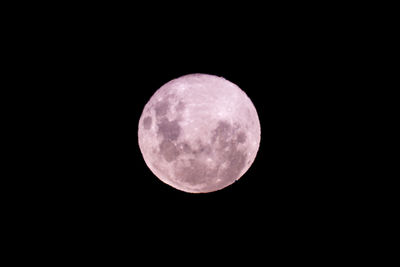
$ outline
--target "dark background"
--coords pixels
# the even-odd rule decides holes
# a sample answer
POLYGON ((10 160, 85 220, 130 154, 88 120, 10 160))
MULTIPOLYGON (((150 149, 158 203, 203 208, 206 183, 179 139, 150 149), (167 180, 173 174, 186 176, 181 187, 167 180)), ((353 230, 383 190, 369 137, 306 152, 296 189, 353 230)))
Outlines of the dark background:
POLYGON ((31 44, 27 52, 27 69, 36 69, 31 78, 39 89, 30 93, 46 104, 36 107, 43 112, 47 131, 39 134, 48 144, 44 152, 47 158, 35 167, 44 171, 40 178, 31 182, 34 202, 26 204, 34 210, 33 217, 41 221, 46 217, 44 225, 69 239, 76 239, 88 245, 114 243, 122 252, 133 248, 135 242, 148 249, 169 247, 171 240, 180 239, 180 249, 191 249, 192 242, 209 242, 205 250, 217 251, 219 243, 234 254, 237 248, 267 242, 261 249, 279 250, 289 244, 299 248, 309 241, 315 245, 341 237, 343 230, 356 227, 351 219, 359 210, 359 200, 353 193, 357 184, 348 168, 352 163, 352 150, 342 151, 343 140, 350 135, 345 126, 355 122, 341 119, 353 95, 349 89, 355 85, 348 78, 354 74, 353 66, 358 45, 351 40, 357 33, 353 26, 337 24, 338 19, 327 11, 302 13, 292 6, 283 8, 251 9, 232 13, 220 8, 214 12, 200 9, 194 14, 164 12, 161 6, 153 16, 139 16, 140 11, 116 9, 77 8, 72 13, 52 12, 38 24, 26 25, 27 39, 31 44), (252 100, 258 112, 261 125, 261 143, 255 162, 240 180, 223 190, 206 194, 191 194, 179 191, 159 181, 146 166, 139 149, 137 137, 138 122, 143 108, 155 91, 168 81, 189 73, 205 73, 221 76, 238 85, 252 100))
POLYGON ((329 196, 337 180, 333 180, 334 171, 326 153, 335 142, 335 138, 331 138, 336 130, 328 122, 333 114, 328 108, 338 92, 336 75, 342 71, 334 66, 339 52, 318 33, 323 29, 306 30, 296 25, 286 26, 281 24, 279 28, 260 28, 253 34, 249 28, 228 27, 209 32, 207 26, 179 29, 158 27, 135 36, 135 30, 128 34, 128 28, 90 33, 83 32, 82 43, 72 44, 73 49, 67 52, 66 58, 70 65, 67 91, 74 100, 71 105, 78 104, 79 121, 84 130, 80 133, 84 146, 82 157, 87 153, 87 159, 81 163, 89 176, 84 179, 85 192, 91 187, 96 197, 101 196, 100 201, 120 203, 125 208, 136 200, 155 209, 177 211, 186 206, 197 215, 197 208, 201 208, 210 215, 224 209, 233 216, 239 208, 247 212, 255 208, 259 214, 269 208, 279 212, 283 209, 314 213, 321 210, 323 206, 332 204, 329 196), (239 182, 219 192, 202 195, 193 195, 177 191, 158 181, 145 165, 137 145, 137 125, 142 109, 154 92, 166 82, 188 73, 206 73, 224 77, 241 87, 253 101, 259 114, 262 130, 261 146, 254 165, 239 182))
POLYGON ((321 227, 321 220, 335 220, 332 216, 342 204, 342 198, 347 186, 337 171, 330 152, 337 142, 335 136, 336 129, 331 124, 333 110, 328 109, 338 92, 335 76, 341 72, 331 65, 338 53, 332 45, 324 46, 325 39, 316 33, 281 25, 279 29, 264 30, 260 28, 256 33, 249 33, 248 29, 224 28, 208 34, 206 27, 201 34, 197 29, 158 29, 148 40, 146 34, 125 33, 128 29, 107 31, 85 37, 89 41, 75 46, 71 52, 72 60, 66 55, 69 64, 66 92, 73 100, 69 109, 77 119, 78 127, 72 129, 73 141, 79 141, 70 164, 73 171, 66 181, 71 190, 73 207, 84 216, 102 218, 107 221, 113 218, 112 223, 153 225, 160 232, 168 231, 169 227, 194 231, 193 236, 201 236, 202 231, 236 231, 241 233, 243 227, 263 232, 268 226, 280 229, 287 227, 321 227), (138 121, 144 106, 155 91, 165 83, 180 76, 191 73, 206 73, 224 77, 242 88, 252 100, 259 114, 262 133, 261 144, 256 160, 248 172, 235 184, 217 192, 206 194, 190 194, 178 191, 159 181, 146 166, 139 150, 137 139, 138 121))

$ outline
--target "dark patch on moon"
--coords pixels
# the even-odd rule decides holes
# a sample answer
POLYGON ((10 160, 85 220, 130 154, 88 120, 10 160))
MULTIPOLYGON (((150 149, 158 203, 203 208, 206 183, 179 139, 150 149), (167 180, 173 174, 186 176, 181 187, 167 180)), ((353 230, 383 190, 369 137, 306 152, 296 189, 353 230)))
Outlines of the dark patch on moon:
POLYGON ((176 159, 179 155, 179 151, 176 147, 175 144, 167 140, 163 140, 159 146, 161 155, 162 155, 167 162, 170 162, 176 159))
POLYGON ((209 155, 210 154, 212 149, 210 145, 205 145, 201 144, 197 149, 192 152, 196 155, 201 154, 209 155))
POLYGON ((214 143, 218 141, 221 147, 225 147, 228 146, 228 140, 231 136, 232 128, 230 124, 228 122, 224 121, 219 121, 217 127, 213 131, 212 139, 212 143, 214 143))
POLYGON ((176 176, 184 182, 193 185, 198 185, 206 182, 211 179, 211 174, 215 171, 211 168, 210 168, 205 164, 198 160, 191 160, 191 162, 189 166, 184 166, 177 170, 176 176))
POLYGON ((240 131, 239 132, 240 128, 239 126, 234 127, 229 123, 225 121, 219 121, 217 127, 213 130, 212 141, 214 144, 217 140, 221 147, 226 147, 230 144, 229 140, 233 141, 232 137, 236 134, 236 141, 239 143, 243 143, 246 141, 247 137, 246 133, 244 131, 240 131))
POLYGON ((201 155, 199 154, 206 155, 210 155, 212 152, 212 146, 209 144, 205 144, 199 139, 198 138, 194 148, 193 147, 191 152, 195 155, 201 155))
POLYGON ((165 116, 167 113, 169 109, 169 102, 168 100, 164 100, 157 103, 154 108, 155 112, 157 117, 165 116))
POLYGON ((192 153, 192 150, 189 144, 185 143, 180 143, 178 146, 179 150, 183 153, 187 154, 192 153))
POLYGON ((172 121, 166 120, 168 119, 163 119, 158 125, 158 134, 164 137, 164 139, 171 140, 177 140, 180 134, 181 130, 181 128, 177 120, 172 121))
POLYGON ((219 175, 223 180, 232 181, 232 179, 236 179, 239 178, 239 175, 242 170, 245 166, 247 157, 245 153, 239 151, 235 145, 231 145, 230 150, 226 153, 221 153, 223 154, 223 158, 224 160, 228 165, 226 169, 221 169, 219 175))
POLYGON ((231 131, 231 126, 228 122, 224 121, 219 121, 217 127, 214 131, 215 135, 216 136, 221 138, 228 137, 231 131))
POLYGON ((143 121, 143 125, 144 129, 148 130, 149 129, 151 128, 152 120, 152 118, 148 116, 144 118, 143 121))
POLYGON ((186 106, 186 104, 184 102, 180 101, 179 101, 175 108, 177 112, 180 112, 184 110, 186 106))
POLYGON ((246 141, 247 137, 245 133, 243 132, 239 132, 237 136, 237 142, 240 143, 244 143, 246 141))
POLYGON ((233 181, 231 180, 239 178, 239 175, 245 166, 246 165, 247 155, 243 152, 238 149, 238 145, 245 142, 247 138, 246 134, 242 131, 236 134, 234 132, 238 131, 237 127, 234 129, 228 122, 224 121, 220 121, 217 126, 213 133, 212 138, 212 142, 217 146, 218 154, 222 163, 226 163, 228 167, 224 168, 220 168, 218 175, 222 180, 220 183, 229 183, 233 181))

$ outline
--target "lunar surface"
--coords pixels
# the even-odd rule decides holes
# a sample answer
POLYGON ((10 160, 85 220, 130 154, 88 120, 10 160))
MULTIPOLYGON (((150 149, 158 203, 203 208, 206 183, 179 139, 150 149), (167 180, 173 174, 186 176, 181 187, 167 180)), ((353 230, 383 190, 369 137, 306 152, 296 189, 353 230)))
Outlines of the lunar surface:
POLYGON ((260 125, 256 109, 250 99, 238 86, 223 78, 212 75, 202 74, 190 74, 170 81, 157 90, 145 106, 139 122, 138 133, 139 146, 145 162, 152 172, 163 182, 179 190, 192 193, 204 193, 216 191, 229 186, 237 180, 249 169, 255 158, 260 144, 260 125))

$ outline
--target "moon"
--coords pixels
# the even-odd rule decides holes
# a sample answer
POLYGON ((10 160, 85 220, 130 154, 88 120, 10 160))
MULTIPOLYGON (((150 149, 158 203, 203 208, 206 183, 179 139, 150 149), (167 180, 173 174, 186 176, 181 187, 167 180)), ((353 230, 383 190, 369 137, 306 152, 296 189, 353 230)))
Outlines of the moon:
POLYGON ((157 90, 145 106, 139 121, 138 132, 138 140, 141 153, 146 164, 153 173, 163 182, 181 191, 192 193, 207 193, 222 189, 232 184, 245 174, 255 160, 260 142, 260 124, 257 112, 251 100, 237 85, 221 77, 205 74, 189 74, 170 81, 157 90))

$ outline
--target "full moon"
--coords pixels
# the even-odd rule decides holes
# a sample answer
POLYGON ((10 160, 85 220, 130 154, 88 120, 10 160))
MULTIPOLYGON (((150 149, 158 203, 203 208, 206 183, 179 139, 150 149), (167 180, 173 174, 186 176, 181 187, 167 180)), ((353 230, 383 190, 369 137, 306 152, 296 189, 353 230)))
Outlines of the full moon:
POLYGON ((189 74, 170 81, 157 90, 145 106, 139 121, 138 134, 139 146, 145 162, 151 171, 163 182, 179 190, 191 193, 206 193, 216 191, 229 186, 245 174, 254 161, 260 144, 260 124, 256 109, 246 93, 233 83, 221 77, 205 74, 189 74))

